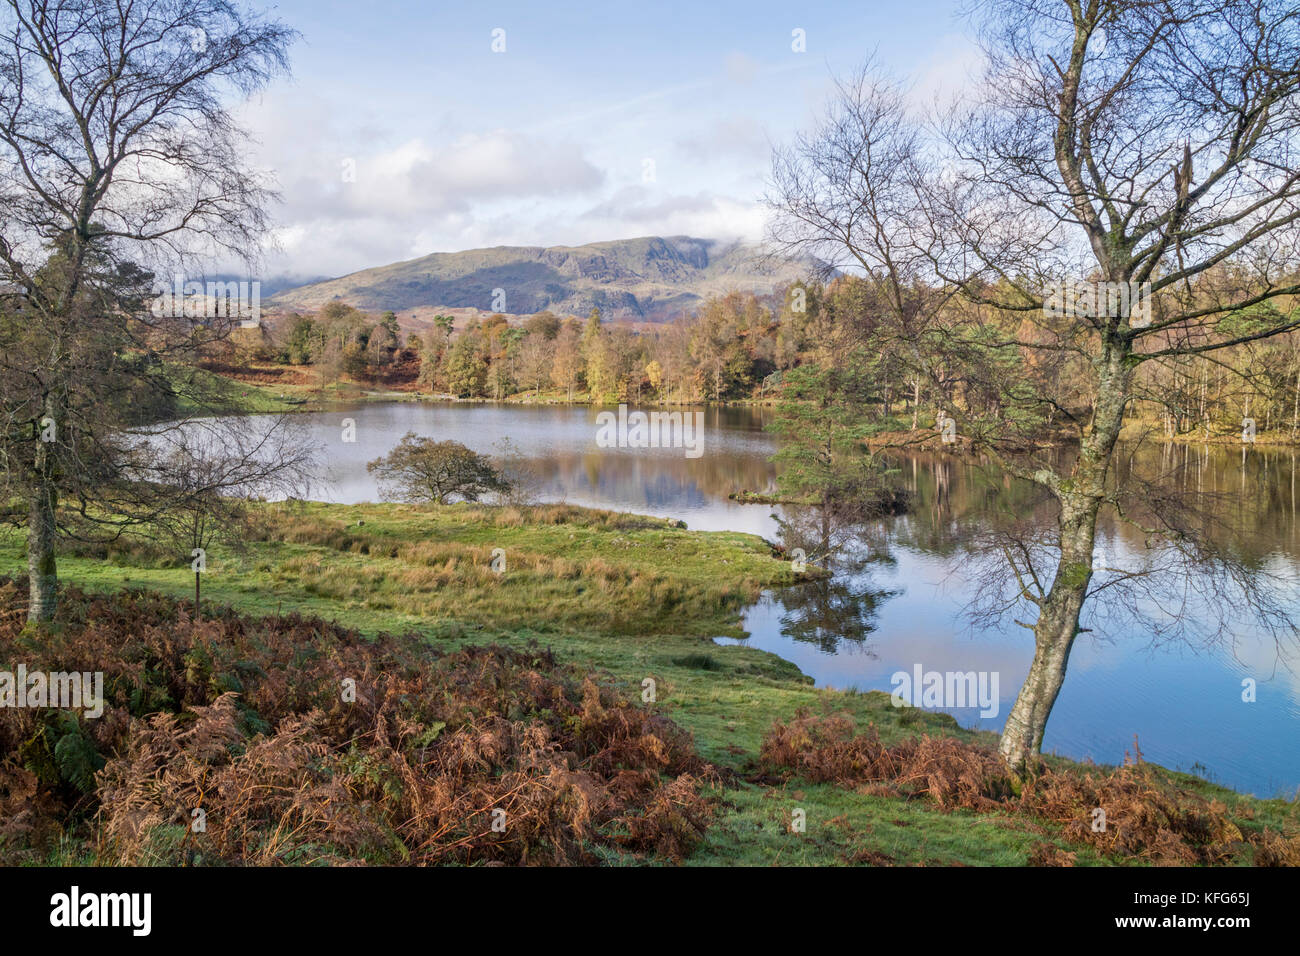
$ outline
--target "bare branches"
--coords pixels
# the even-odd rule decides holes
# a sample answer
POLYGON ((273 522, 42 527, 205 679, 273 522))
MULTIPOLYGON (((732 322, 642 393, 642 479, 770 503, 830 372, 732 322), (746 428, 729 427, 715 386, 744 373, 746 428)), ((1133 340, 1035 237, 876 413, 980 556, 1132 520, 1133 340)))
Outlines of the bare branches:
MULTIPOLYGON (((948 118, 947 130, 965 185, 950 210, 963 227, 956 247, 990 276, 1085 276, 1094 270, 1106 281, 1150 282, 1156 292, 1179 287, 1222 262, 1242 263, 1240 256, 1272 237, 1289 237, 1283 280, 1263 282, 1276 296, 1295 292, 1299 265, 1296 243, 1300 196, 1300 17, 1293 5, 1265 0, 1157 0, 1126 4, 1023 2, 1012 0, 977 5, 990 58, 984 96, 948 118), (1014 217, 1022 236, 1019 242, 1001 242, 1008 213, 1014 217)), ((1167 297, 1161 326, 1120 332, 1140 338, 1200 315, 1167 297)), ((1220 304, 1220 316, 1248 304, 1244 300, 1220 304)), ((1032 282, 1020 290, 1041 304, 1032 282)))
MULTIPOLYGON (((864 75, 841 87, 835 110, 819 132, 778 155, 774 170, 777 242, 839 256, 889 293, 924 275, 943 307, 908 327, 904 294, 884 295, 915 347, 912 363, 941 393, 969 448, 1042 489, 1057 510, 1053 534, 1021 529, 987 544, 986 612, 1033 604, 1036 658, 1004 731, 1002 753, 1017 768, 1037 751, 1089 598, 1105 590, 1107 603, 1139 614, 1158 605, 1166 630, 1189 623, 1190 573, 1172 577, 1152 569, 1105 578, 1091 591, 1098 517, 1109 506, 1130 522, 1141 511, 1112 492, 1115 457, 1141 364, 1254 344, 1300 328, 1300 311, 1283 312, 1286 297, 1300 291, 1300 12, 1288 0, 983 0, 975 5, 988 62, 981 89, 944 115, 930 138, 907 116, 897 85, 864 75), (1096 306, 1049 308, 1048 289, 1081 280, 1125 293, 1096 306), (1063 426, 1072 429, 1078 444, 1060 456, 1031 440, 1063 426), (1086 382, 1072 393, 1062 384, 1067 369, 1086 382)), ((1143 501, 1144 528, 1165 543, 1152 551, 1173 561, 1203 562, 1194 527, 1170 501, 1143 501)), ((1282 630, 1290 628, 1277 601, 1258 590, 1231 560, 1210 561, 1214 585, 1238 590, 1242 603, 1282 630)))
MULTIPOLYGON (((158 264, 167 260, 218 252, 236 258, 255 258, 266 224, 265 209, 274 195, 264 177, 246 166, 246 138, 227 110, 226 101, 255 91, 286 69, 286 49, 294 34, 281 24, 247 13, 225 0, 139 0, 123 7, 84 0, 7 0, 0 10, 0 264, 0 277, 25 290, 37 305, 44 299, 32 289, 34 272, 54 237, 70 235, 78 246, 93 243, 121 258, 158 264)), ((64 291, 63 301, 77 292, 75 286, 64 291)))
POLYGON ((131 431, 142 423, 223 411, 220 385, 196 370, 194 358, 234 325, 151 314, 153 274, 143 266, 180 265, 195 256, 218 254, 252 263, 258 256, 272 193, 263 175, 246 167, 246 138, 228 111, 228 102, 261 88, 284 68, 291 31, 221 0, 2 0, 0 18, 0 493, 28 502, 32 620, 52 615, 55 598, 54 533, 101 537, 194 512, 205 529, 222 510, 221 496, 247 494, 252 487, 294 481, 310 456, 279 428, 250 446, 238 431, 199 447, 174 448, 166 455, 131 431))

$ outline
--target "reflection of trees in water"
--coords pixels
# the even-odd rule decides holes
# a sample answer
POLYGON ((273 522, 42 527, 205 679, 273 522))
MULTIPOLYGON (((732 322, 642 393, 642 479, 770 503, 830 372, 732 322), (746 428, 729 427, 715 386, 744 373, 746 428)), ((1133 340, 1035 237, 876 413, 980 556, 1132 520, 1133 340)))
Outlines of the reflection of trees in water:
POLYGON ((680 449, 640 450, 556 451, 547 457, 530 459, 527 465, 545 494, 557 496, 576 495, 598 490, 605 496, 620 502, 670 503, 684 489, 694 489, 702 499, 724 499, 739 489, 763 490, 770 487, 774 472, 772 466, 759 454, 709 452, 706 447, 706 453, 699 459, 686 459, 680 449))
POLYGON ((1123 484, 1134 489, 1134 497, 1146 502, 1152 497, 1145 490, 1153 485, 1163 491, 1156 500, 1165 505, 1177 495, 1191 506, 1193 518, 1218 547, 1230 549, 1237 558, 1262 564, 1278 552, 1300 558, 1300 526, 1297 522, 1297 505, 1300 495, 1296 480, 1297 452, 1293 450, 1198 445, 1146 444, 1137 455, 1117 457, 1116 470, 1123 484))
POLYGON ((828 653, 834 653, 846 646, 855 646, 874 659, 874 648, 864 642, 875 629, 878 607, 893 593, 869 587, 862 574, 847 577, 839 576, 818 579, 783 591, 779 597, 784 611, 780 618, 781 632, 793 640, 814 645, 828 653))
POLYGON ((911 496, 912 507, 909 514, 895 521, 891 529, 895 541, 915 550, 946 557, 961 553, 990 528, 1011 528, 1028 523, 1032 526, 1046 528, 1054 524, 1054 506, 1043 490, 1029 483, 1015 480, 983 461, 931 453, 914 453, 895 463, 911 496))
POLYGON ((784 611, 780 619, 782 633, 796 641, 812 644, 831 654, 848 644, 875 656, 866 639, 875 629, 879 606, 895 593, 871 585, 870 564, 889 561, 885 525, 846 508, 784 506, 775 516, 779 524, 781 542, 788 552, 801 547, 809 562, 829 570, 832 574, 783 591, 779 597, 784 611))
MULTIPOLYGON (((1275 638, 1280 662, 1295 658, 1289 615, 1300 554, 1297 520, 1296 453, 1286 450, 1131 442, 1121 445, 1110 477, 1114 504, 1104 507, 1099 517, 1086 605, 1080 623, 1097 640, 1109 640, 1140 635, 1154 645, 1183 640, 1204 646, 1230 644, 1242 626, 1275 638)), ((978 630, 1007 621, 1032 621, 1033 613, 1024 603, 1050 586, 1060 550, 1055 501, 1035 486, 1015 479, 978 459, 917 454, 902 459, 901 470, 913 495, 913 512, 892 524, 895 543, 950 559, 949 569, 972 596, 965 617, 978 630)))
MULTIPOLYGON (((811 508, 785 508, 777 515, 785 548, 803 547, 810 562, 829 567, 834 576, 781 593, 781 629, 789 636, 832 653, 846 641, 861 645, 874 630, 879 607, 891 594, 870 586, 870 563, 886 555, 890 544, 953 560, 953 574, 990 599, 989 609, 976 601, 970 609, 972 623, 981 624, 989 611, 1008 605, 995 594, 1011 580, 1002 549, 1022 546, 1035 552, 1041 565, 1055 549, 1055 504, 1039 488, 1004 474, 986 462, 940 454, 920 453, 890 457, 911 497, 913 508, 907 516, 873 520, 811 508)), ((1299 456, 1294 451, 1144 444, 1118 456, 1115 472, 1129 516, 1169 508, 1174 501, 1220 553, 1229 553, 1245 568, 1262 568, 1278 553, 1300 560, 1300 489, 1295 474, 1299 456)), ((1093 605, 1089 622, 1099 636, 1131 632, 1138 602, 1151 600, 1161 580, 1186 581, 1191 574, 1206 593, 1231 593, 1242 588, 1219 562, 1148 549, 1148 540, 1133 524, 1120 520, 1112 510, 1099 520, 1094 587, 1107 598, 1093 605)), ((1141 629, 1159 639, 1158 628, 1141 629)))
MULTIPOLYGON (((1138 525, 1150 522, 1157 507, 1167 520, 1176 505, 1184 522, 1194 521, 1212 545, 1248 559, 1263 560, 1278 552, 1300 559, 1300 524, 1297 520, 1300 492, 1296 477, 1296 451, 1146 443, 1120 448, 1114 471, 1125 509, 1138 525)), ((990 530, 1051 532, 1055 527, 1055 505, 1046 494, 1029 483, 1017 480, 980 461, 917 452, 895 461, 913 498, 913 511, 894 525, 895 541, 923 551, 948 556, 958 552, 990 530)), ((1103 510, 1097 538, 1113 549, 1141 552, 1146 549, 1146 536, 1134 526, 1103 510)))
MULTIPOLYGON (((844 642, 863 646, 876 625, 879 605, 889 596, 870 587, 868 563, 891 543, 951 560, 952 575, 1003 609, 997 590, 1014 583, 1001 548, 1018 542, 1036 551, 1035 564, 1049 566, 1056 543, 1055 503, 1033 485, 1013 479, 977 458, 946 453, 882 453, 912 496, 912 513, 897 519, 865 520, 848 513, 825 514, 819 509, 782 509, 781 539, 787 549, 803 546, 810 562, 832 567, 835 577, 789 590, 779 596, 786 610, 781 625, 789 636, 831 651, 844 642)), ((1184 512, 1179 518, 1231 553, 1253 577, 1277 555, 1300 558, 1296 451, 1261 448, 1173 445, 1147 442, 1120 448, 1112 476, 1121 486, 1126 510, 1141 523, 1158 506, 1167 520, 1175 504, 1184 512)), ((562 443, 525 463, 539 477, 539 494, 553 498, 597 492, 615 507, 668 509, 676 502, 721 500, 737 489, 769 490, 776 472, 766 450, 758 447, 761 428, 738 418, 715 425, 755 432, 755 444, 706 444, 704 457, 688 461, 680 450, 566 449, 562 443)), ((1167 596, 1137 589, 1127 594, 1111 583, 1136 571, 1146 574, 1132 585, 1144 587, 1162 569, 1167 580, 1186 581, 1195 573, 1200 592, 1223 595, 1237 589, 1204 570, 1212 562, 1171 564, 1174 556, 1148 552, 1146 535, 1104 510, 1099 524, 1093 588, 1107 587, 1090 612, 1096 634, 1154 633, 1147 627, 1134 630, 1129 619, 1137 602, 1167 596), (1108 621, 1110 608, 1121 616, 1108 621)))

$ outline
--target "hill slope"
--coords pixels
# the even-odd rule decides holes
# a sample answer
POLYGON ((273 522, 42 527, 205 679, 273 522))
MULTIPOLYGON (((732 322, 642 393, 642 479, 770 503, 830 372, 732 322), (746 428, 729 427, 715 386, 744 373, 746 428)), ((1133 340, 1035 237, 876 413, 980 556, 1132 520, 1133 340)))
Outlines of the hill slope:
POLYGON ((548 309, 560 314, 583 315, 596 305, 607 318, 640 321, 664 321, 695 307, 705 296, 734 290, 764 293, 810 273, 816 262, 766 261, 753 245, 680 236, 639 238, 568 247, 500 247, 429 255, 283 291, 273 297, 272 304, 283 309, 314 309, 338 299, 368 311, 425 312, 431 309, 498 311, 520 315, 548 309), (504 289, 504 308, 495 308, 494 293, 504 289))

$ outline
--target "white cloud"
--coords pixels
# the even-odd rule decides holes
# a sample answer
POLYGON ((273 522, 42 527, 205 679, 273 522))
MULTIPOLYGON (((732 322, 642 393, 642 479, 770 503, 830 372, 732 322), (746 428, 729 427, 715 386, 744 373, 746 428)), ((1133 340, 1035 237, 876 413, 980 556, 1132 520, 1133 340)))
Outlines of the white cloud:
POLYGON ((325 215, 331 218, 353 219, 383 216, 395 225, 414 218, 469 212, 475 201, 563 195, 597 188, 605 178, 575 144, 530 138, 505 129, 482 133, 464 134, 445 145, 433 145, 416 138, 386 150, 340 156, 332 163, 317 162, 301 170, 288 186, 289 210, 295 217, 325 215))
POLYGON ((763 233, 764 211, 758 203, 701 193, 693 195, 656 196, 643 186, 629 186, 620 190, 609 199, 589 209, 580 218, 595 227, 597 234, 614 235, 681 235, 725 239, 737 238, 758 239, 763 233))
POLYGON ((711 99, 707 112, 687 107, 690 93, 706 88, 749 86, 791 66, 765 68, 742 53, 724 57, 725 76, 677 83, 602 104, 601 98, 573 102, 563 122, 546 110, 537 124, 478 126, 475 115, 456 115, 453 105, 405 123, 383 113, 384 104, 355 92, 325 97, 301 88, 282 89, 242 108, 242 120, 260 143, 253 160, 275 172, 284 201, 273 213, 279 251, 266 262, 267 276, 331 277, 426 254, 496 245, 569 245, 649 234, 758 239, 762 234, 762 210, 756 203, 768 165, 768 138, 755 115, 711 99), (643 185, 644 157, 657 161, 657 182, 643 185), (708 185, 720 181, 727 185, 721 192, 708 185))
POLYGON ((349 112, 354 124, 346 127, 331 104, 293 90, 277 100, 260 102, 245 109, 245 121, 260 143, 256 159, 275 172, 284 201, 274 212, 279 253, 267 263, 269 272, 303 276, 338 275, 435 251, 470 248, 474 245, 516 241, 526 229, 524 213, 537 211, 539 204, 588 203, 607 177, 587 156, 584 147, 566 135, 543 136, 503 128, 453 132, 430 120, 429 128, 408 132, 400 140, 370 116, 349 112))

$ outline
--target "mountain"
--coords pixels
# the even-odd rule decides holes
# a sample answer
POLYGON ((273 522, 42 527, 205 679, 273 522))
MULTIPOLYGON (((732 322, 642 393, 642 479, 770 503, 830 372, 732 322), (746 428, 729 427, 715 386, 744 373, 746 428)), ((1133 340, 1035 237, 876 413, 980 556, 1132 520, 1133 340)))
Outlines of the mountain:
POLYGON ((525 315, 548 309, 558 314, 584 315, 597 305, 605 318, 645 322, 665 321, 696 307, 706 296, 735 290, 764 293, 809 274, 819 265, 814 261, 766 260, 754 245, 678 236, 647 237, 567 247, 498 247, 453 253, 437 253, 279 292, 270 303, 281 310, 314 310, 335 299, 370 312, 391 310, 419 325, 437 310, 525 315), (504 304, 494 300, 494 290, 504 290, 504 304))

